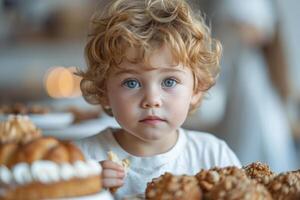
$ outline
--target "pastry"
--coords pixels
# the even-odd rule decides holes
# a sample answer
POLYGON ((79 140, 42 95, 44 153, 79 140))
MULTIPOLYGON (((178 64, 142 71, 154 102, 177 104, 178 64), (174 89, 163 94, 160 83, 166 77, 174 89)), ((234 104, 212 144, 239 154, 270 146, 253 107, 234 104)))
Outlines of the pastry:
POLYGON ((197 180, 200 187, 203 191, 205 193, 209 192, 214 186, 224 179, 229 176, 233 176, 238 177, 245 178, 246 176, 245 172, 241 169, 233 166, 228 166, 230 167, 218 168, 220 167, 215 167, 208 170, 204 170, 203 168, 200 172, 199 171, 196 175, 197 180))
POLYGON ((179 176, 172 175, 171 173, 165 173, 159 177, 154 179, 150 182, 147 185, 145 196, 147 200, 201 200, 202 198, 202 193, 199 187, 198 186, 196 178, 193 176, 189 176, 185 175, 179 176))
POLYGON ((8 143, 12 142, 19 143, 17 142, 25 143, 33 139, 37 138, 41 136, 41 132, 30 120, 27 116, 16 115, 12 115, 10 116, 9 116, 7 121, 0 122, 0 143, 8 143))
POLYGON ((85 160, 81 151, 76 146, 69 142, 58 140, 52 137, 40 137, 24 144, 22 143, 6 143, 0 145, 0 183, 1 187, 0 195, 0 199, 7 200, 17 199, 20 200, 31 200, 81 196, 96 193, 100 191, 102 187, 101 177, 102 167, 95 161, 89 160, 85 160))
POLYGON ((272 195, 274 200, 296 200, 298 196, 299 198, 300 196, 300 171, 291 171, 293 172, 288 172, 282 173, 273 178, 268 185, 268 189, 272 195))
POLYGON ((270 170, 269 166, 266 164, 265 164, 258 162, 254 162, 242 168, 244 169, 246 174, 249 178, 253 179, 262 184, 266 185, 273 179, 276 174, 270 170))
POLYGON ((272 198, 270 194, 266 188, 261 184, 257 183, 257 182, 246 177, 240 178, 242 177, 234 176, 228 176, 225 178, 212 188, 204 197, 208 200, 261 200, 272 200, 272 198))
MULTIPOLYGON (((127 174, 130 164, 130 161, 127 159, 120 160, 119 158, 114 152, 110 151, 106 154, 108 154, 108 159, 120 165, 124 168, 125 174, 127 174)), ((114 187, 109 189, 111 193, 115 193, 117 191, 118 187, 114 187)))

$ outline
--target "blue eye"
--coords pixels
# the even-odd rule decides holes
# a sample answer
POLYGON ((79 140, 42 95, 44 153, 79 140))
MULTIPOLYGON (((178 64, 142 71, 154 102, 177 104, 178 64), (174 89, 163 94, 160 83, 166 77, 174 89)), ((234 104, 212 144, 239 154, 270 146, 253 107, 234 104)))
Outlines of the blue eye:
POLYGON ((162 86, 166 88, 171 88, 176 86, 177 85, 177 81, 176 80, 171 78, 169 78, 165 79, 162 83, 162 86))
POLYGON ((127 80, 123 82, 122 85, 128 88, 133 89, 140 87, 142 85, 136 80, 127 80))

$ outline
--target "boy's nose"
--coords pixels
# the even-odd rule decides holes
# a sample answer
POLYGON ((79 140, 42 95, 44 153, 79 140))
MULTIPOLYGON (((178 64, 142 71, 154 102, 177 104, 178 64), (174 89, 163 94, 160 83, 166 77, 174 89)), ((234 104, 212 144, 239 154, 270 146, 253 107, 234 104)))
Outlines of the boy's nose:
POLYGON ((145 95, 143 99, 141 104, 143 109, 144 107, 145 109, 149 108, 157 108, 161 107, 162 103, 161 96, 160 98, 160 93, 157 91, 155 91, 151 90, 153 91, 148 91, 145 95))
POLYGON ((151 102, 143 102, 142 107, 146 109, 149 108, 157 108, 161 107, 161 103, 157 101, 153 102, 155 101, 151 102))

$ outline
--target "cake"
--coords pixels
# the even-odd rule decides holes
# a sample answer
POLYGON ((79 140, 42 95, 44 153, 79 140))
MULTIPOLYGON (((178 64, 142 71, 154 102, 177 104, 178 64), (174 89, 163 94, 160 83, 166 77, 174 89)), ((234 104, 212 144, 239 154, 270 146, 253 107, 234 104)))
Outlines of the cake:
POLYGON ((253 179, 262 184, 266 185, 273 179, 276 174, 275 173, 271 171, 270 167, 266 164, 264 164, 260 162, 254 162, 248 165, 243 167, 247 176, 251 179, 253 179))
POLYGON ((186 200, 184 199, 193 200, 201 200, 202 198, 202 193, 199 187, 198 186, 196 178, 193 176, 189 176, 185 175, 177 176, 173 175, 170 173, 165 173, 159 177, 154 179, 150 182, 147 185, 145 196, 147 200, 186 200))
POLYGON ((272 195, 273 199, 278 200, 294 200, 299 199, 300 195, 300 171, 290 171, 292 172, 288 172, 282 173, 273 178, 268 185, 267 184, 268 189, 272 195))
POLYGON ((225 178, 217 184, 205 195, 205 199, 210 200, 260 200, 258 199, 265 200, 272 200, 272 198, 270 194, 266 188, 261 184, 258 183, 254 180, 252 180, 246 177, 230 176, 228 176, 225 178))
POLYGON ((0 200, 10 200, 14 199, 23 200, 30 200, 73 197, 93 194, 101 191, 102 186, 101 177, 102 168, 96 161, 90 160, 85 160, 83 154, 76 146, 69 142, 65 141, 61 141, 52 137, 40 137, 25 143, 5 143, 0 145, 0 200))
POLYGON ((195 177, 197 178, 199 186, 203 191, 205 193, 209 192, 211 189, 221 181, 225 179, 226 177, 231 176, 242 178, 245 178, 246 176, 245 172, 241 169, 233 166, 229 166, 223 168, 215 167, 208 170, 205 170, 203 169, 198 172, 195 177))
POLYGON ((15 115, 10 115, 7 121, 0 122, 0 144, 13 142, 16 143, 20 143, 18 142, 24 143, 28 142, 33 139, 37 138, 41 136, 41 132, 30 120, 27 116, 15 115))

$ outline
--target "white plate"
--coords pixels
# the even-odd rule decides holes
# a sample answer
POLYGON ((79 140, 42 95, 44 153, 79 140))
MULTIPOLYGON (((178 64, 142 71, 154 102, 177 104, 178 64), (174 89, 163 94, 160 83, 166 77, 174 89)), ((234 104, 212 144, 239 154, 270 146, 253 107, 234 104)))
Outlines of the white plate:
POLYGON ((30 114, 28 115, 29 117, 33 122, 37 126, 42 129, 52 129, 63 128, 68 126, 73 123, 74 117, 72 113, 64 112, 66 113, 56 113, 38 114, 30 114))
POLYGON ((56 137, 60 139, 75 140, 91 136, 97 134, 101 131, 108 127, 113 127, 117 128, 120 127, 114 118, 106 116, 104 116, 98 119, 88 120, 82 123, 77 124, 73 124, 70 126, 61 129, 43 130, 43 135, 48 136, 52 136, 56 137))
MULTIPOLYGON (((104 190, 100 192, 99 193, 87 196, 75 197, 69 198, 65 198, 55 199, 56 200, 98 200, 96 199, 103 200, 114 200, 114 199, 110 193, 108 191, 104 190)), ((50 199, 53 200, 54 200, 54 199, 50 199)), ((48 200, 50 200, 49 198, 48 200)))
MULTIPOLYGON (((30 119, 38 128, 43 129, 53 129, 64 128, 68 126, 73 122, 74 118, 73 114, 72 113, 64 112, 58 112, 56 113, 36 114, 29 114, 27 115, 30 119)), ((0 121, 8 120, 6 119, 11 115, 0 115, 0 121)))
POLYGON ((137 194, 133 195, 126 196, 121 200, 145 200, 145 194, 137 194))

